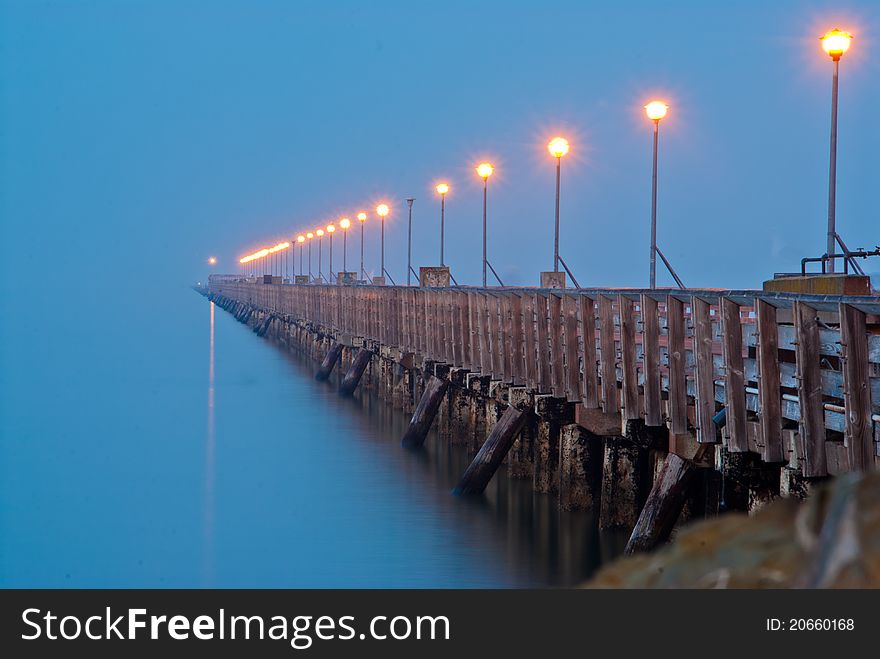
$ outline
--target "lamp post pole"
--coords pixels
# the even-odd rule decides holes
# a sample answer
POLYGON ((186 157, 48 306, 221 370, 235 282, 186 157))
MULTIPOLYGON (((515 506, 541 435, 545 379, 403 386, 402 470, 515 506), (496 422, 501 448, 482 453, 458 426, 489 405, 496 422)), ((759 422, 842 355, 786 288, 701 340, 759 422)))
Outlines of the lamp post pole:
POLYGON ((483 193, 483 252, 482 275, 482 284, 485 289, 487 286, 487 193, 488 177, 483 177, 484 186, 483 193))
POLYGON ((444 258, 445 224, 445 192, 441 196, 441 215, 440 238, 440 265, 445 266, 444 258))
POLYGON ((656 256, 657 202, 658 166, 659 118, 654 120, 653 141, 652 189, 652 200, 650 248, 650 289, 656 289, 656 256))
POLYGON ((560 220, 560 193, 561 171, 561 156, 557 156, 556 171, 555 207, 555 227, 554 250, 554 255, 553 272, 559 272, 559 242, 560 220))
MULTIPOLYGON (((829 174, 828 215, 826 252, 830 255, 836 252, 836 172, 837 148, 838 100, 838 88, 840 55, 833 56, 832 94, 831 101, 831 126, 830 149, 829 174)), ((835 273, 835 260, 831 257, 828 262, 828 272, 835 273)))
POLYGON ((411 286, 411 275, 412 269, 411 265, 412 247, 412 209, 415 198, 407 198, 406 201, 408 208, 408 248, 407 271, 407 286, 411 286))

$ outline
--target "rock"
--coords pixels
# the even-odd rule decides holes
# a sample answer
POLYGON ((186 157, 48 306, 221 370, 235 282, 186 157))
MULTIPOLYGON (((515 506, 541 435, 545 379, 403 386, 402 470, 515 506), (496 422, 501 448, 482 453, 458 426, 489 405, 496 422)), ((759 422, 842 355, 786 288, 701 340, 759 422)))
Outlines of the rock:
POLYGON ((836 478, 824 487, 818 489, 803 504, 791 498, 776 501, 754 515, 731 513, 712 520, 696 523, 679 531, 674 543, 654 553, 621 559, 604 567, 585 587, 597 588, 880 588, 880 472, 867 474, 850 474, 836 478))

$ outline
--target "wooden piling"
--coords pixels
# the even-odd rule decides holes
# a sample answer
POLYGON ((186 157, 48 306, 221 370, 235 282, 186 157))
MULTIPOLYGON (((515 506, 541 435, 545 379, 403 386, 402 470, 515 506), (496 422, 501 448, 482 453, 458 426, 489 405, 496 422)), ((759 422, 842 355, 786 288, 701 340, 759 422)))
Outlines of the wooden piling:
POLYGON ((625 549, 626 554, 649 551, 668 539, 687 499, 696 468, 692 462, 673 453, 668 453, 644 505, 625 549))
POLYGON ((409 448, 421 447, 424 443, 425 439, 450 383, 448 379, 443 379, 433 376, 429 376, 428 382, 411 419, 410 424, 401 441, 402 446, 409 448))
POLYGON ((528 413, 513 406, 508 406, 501 418, 494 426, 489 436, 463 475, 453 492, 459 495, 469 495, 482 493, 497 470, 524 425, 528 413))
POLYGON ((357 387, 365 370, 369 364, 373 356, 372 352, 366 348, 361 348, 355 358, 351 366, 347 372, 339 389, 339 393, 343 395, 351 395, 357 387))
POLYGON ((315 379, 319 381, 326 381, 332 372, 342 352, 343 345, 337 342, 328 350, 316 374, 315 379))

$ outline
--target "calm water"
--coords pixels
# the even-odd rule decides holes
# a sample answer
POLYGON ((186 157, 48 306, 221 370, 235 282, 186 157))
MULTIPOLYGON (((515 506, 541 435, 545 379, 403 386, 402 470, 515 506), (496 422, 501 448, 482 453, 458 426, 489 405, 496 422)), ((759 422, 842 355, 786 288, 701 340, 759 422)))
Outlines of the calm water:
POLYGON ((256 336, 226 313, 189 290, 172 291, 168 308, 144 305, 104 317, 83 314, 73 323, 33 327, 6 336, 0 453, 0 583, 5 586, 184 587, 455 587, 568 585, 584 579, 601 562, 619 551, 622 538, 598 535, 588 515, 557 513, 550 497, 532 494, 528 484, 496 477, 484 498, 473 502, 452 497, 449 492, 468 463, 467 451, 429 438, 425 450, 413 453, 398 447, 408 417, 368 394, 341 400, 333 384, 313 381, 314 365, 256 336), (9 338, 20 342, 20 350, 9 350, 9 338))

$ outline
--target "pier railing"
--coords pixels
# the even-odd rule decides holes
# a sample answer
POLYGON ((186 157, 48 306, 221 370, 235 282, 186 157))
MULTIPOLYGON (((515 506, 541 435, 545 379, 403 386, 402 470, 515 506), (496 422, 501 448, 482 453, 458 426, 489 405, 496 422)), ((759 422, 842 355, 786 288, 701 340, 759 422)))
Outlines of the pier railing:
POLYGON ((673 435, 693 434, 700 443, 725 443, 731 452, 753 451, 770 464, 797 460, 804 476, 811 477, 869 468, 880 454, 880 297, 798 295, 747 290, 696 290, 469 288, 429 289, 406 287, 259 284, 227 279, 211 279, 212 292, 342 336, 489 375, 492 379, 550 394, 624 420, 643 419, 648 426, 667 425, 673 435))

